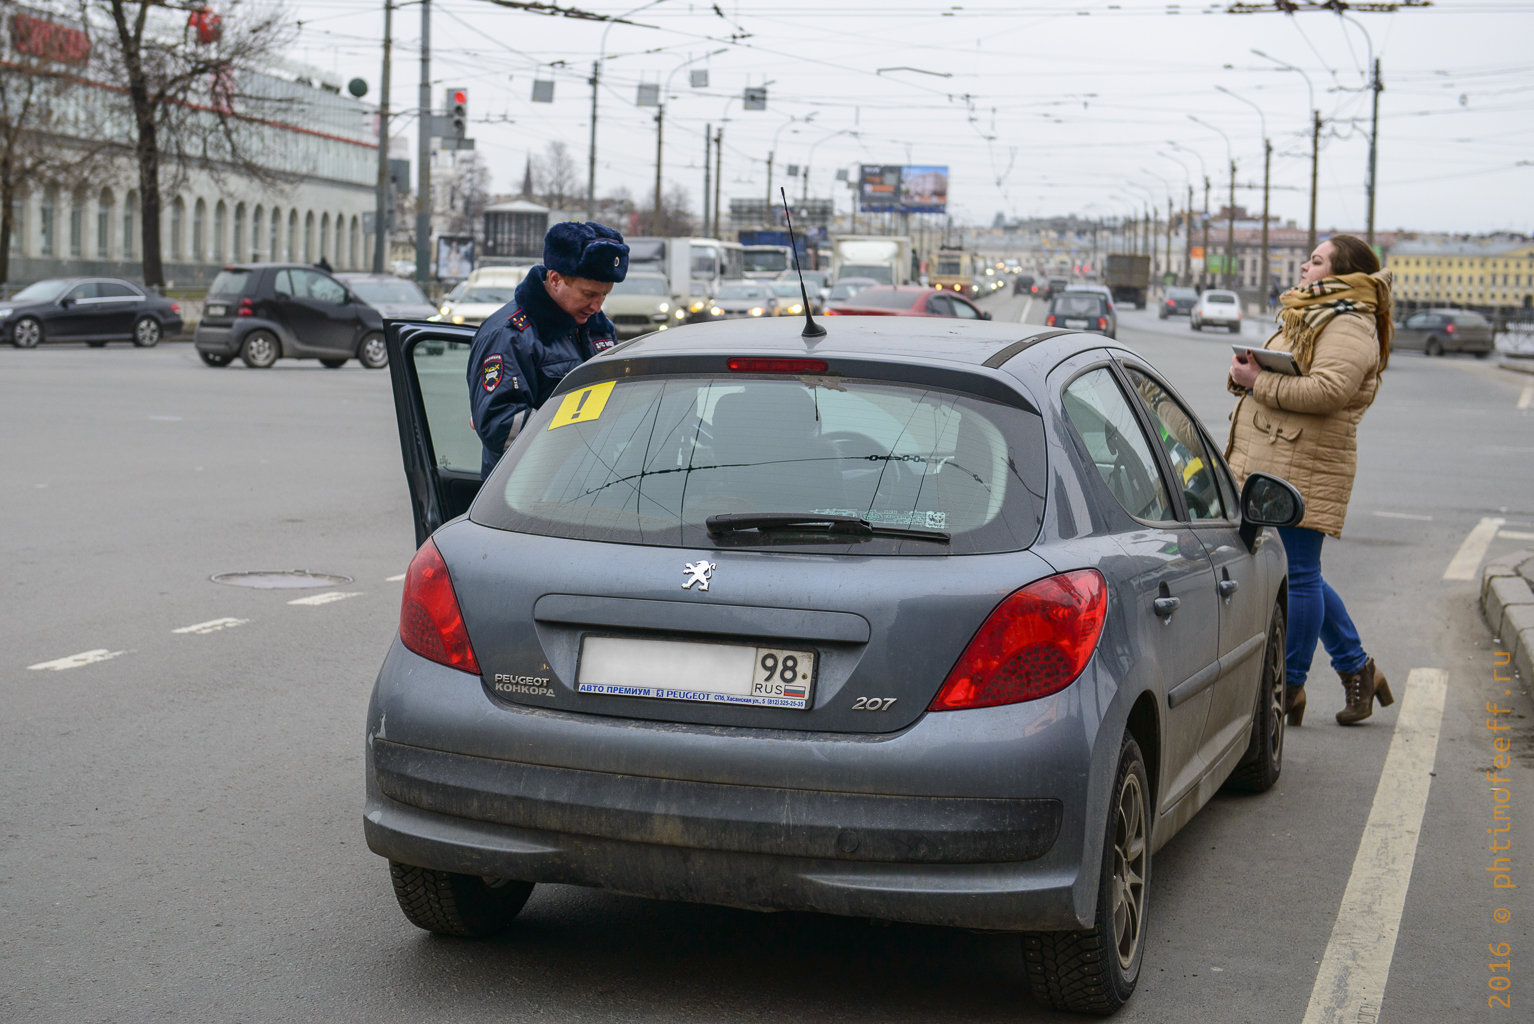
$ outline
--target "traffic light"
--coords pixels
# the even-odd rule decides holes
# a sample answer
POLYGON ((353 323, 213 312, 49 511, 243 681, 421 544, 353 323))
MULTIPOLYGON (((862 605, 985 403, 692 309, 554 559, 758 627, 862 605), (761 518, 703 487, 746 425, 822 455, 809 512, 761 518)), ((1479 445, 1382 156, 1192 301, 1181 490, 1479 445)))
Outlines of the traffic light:
POLYGON ((446 100, 445 105, 450 131, 450 137, 459 140, 466 138, 467 126, 467 90, 463 88, 451 88, 446 91, 446 100))

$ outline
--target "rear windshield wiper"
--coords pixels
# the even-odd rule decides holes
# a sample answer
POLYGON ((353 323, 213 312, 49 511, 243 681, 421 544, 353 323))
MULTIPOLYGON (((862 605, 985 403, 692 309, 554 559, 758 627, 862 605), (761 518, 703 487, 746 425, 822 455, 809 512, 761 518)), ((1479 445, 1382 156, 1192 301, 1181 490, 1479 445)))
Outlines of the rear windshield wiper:
POLYGON ((944 531, 917 528, 892 526, 871 522, 861 517, 849 515, 788 512, 757 512, 713 515, 705 519, 708 532, 715 536, 746 530, 766 531, 780 529, 823 529, 826 533, 859 536, 892 536, 946 543, 950 541, 950 534, 944 531))

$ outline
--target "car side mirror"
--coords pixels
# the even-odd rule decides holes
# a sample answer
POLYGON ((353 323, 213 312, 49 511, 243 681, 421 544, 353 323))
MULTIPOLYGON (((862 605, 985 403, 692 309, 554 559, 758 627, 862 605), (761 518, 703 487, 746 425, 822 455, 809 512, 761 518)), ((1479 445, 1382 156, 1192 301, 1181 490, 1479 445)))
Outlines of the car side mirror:
POLYGON ((1274 475, 1258 472, 1251 473, 1243 486, 1240 502, 1241 515, 1240 536, 1249 551, 1255 550, 1255 542, 1258 531, 1264 527, 1292 527, 1298 525, 1305 517, 1305 502, 1300 493, 1288 482, 1274 475))
POLYGON ((68 308, 72 304, 73 300, 68 297, 64 297, 59 300, 59 304, 61 308, 68 308))
POLYGON ((984 320, 992 320, 992 313, 989 311, 983 311, 981 314, 981 318, 984 320))

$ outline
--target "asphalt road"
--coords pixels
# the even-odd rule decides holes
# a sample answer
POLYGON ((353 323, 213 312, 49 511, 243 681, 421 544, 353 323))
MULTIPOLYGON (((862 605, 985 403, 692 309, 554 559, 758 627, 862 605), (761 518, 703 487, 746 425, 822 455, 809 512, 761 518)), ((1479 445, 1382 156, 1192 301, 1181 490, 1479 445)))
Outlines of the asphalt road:
MULTIPOLYGON (((653 1021, 1018 1021, 1056 1019, 1028 998, 1016 938, 801 914, 757 914, 540 885, 511 933, 484 944, 436 938, 408 926, 394 904, 385 864, 366 849, 361 834, 363 718, 370 685, 396 626, 400 583, 414 543, 387 374, 286 362, 269 371, 205 368, 185 343, 156 348, 0 350, 0 513, 5 574, 0 650, 0 1020, 11 1021, 653 1021), (310 591, 252 591, 209 582, 218 571, 297 567, 352 576, 329 604, 289 604, 310 591), (58 671, 28 667, 90 650, 104 660, 58 671)), ((1534 726, 1528 681, 1494 681, 1494 643, 1475 612, 1476 584, 1441 578, 1468 533, 1486 516, 1504 519, 1500 532, 1534 531, 1534 410, 1516 408, 1527 379, 1468 358, 1399 355, 1360 431, 1360 475, 1343 541, 1327 541, 1324 564, 1399 698, 1360 729, 1333 725, 1342 691, 1318 656, 1306 726, 1289 733, 1282 781, 1263 797, 1218 797, 1156 857, 1145 975, 1121 1021, 1302 1021, 1349 882, 1411 669, 1444 668, 1450 678, 1432 780, 1379 1021, 1517 1020, 1527 1013, 1534 948, 1534 726), (1484 704, 1512 707, 1512 853, 1518 890, 1493 890, 1487 849, 1493 753, 1484 704), (1488 977, 1511 971, 1511 1010, 1487 1008, 1488 977), (1489 956, 1488 942, 1509 942, 1508 956, 1489 956)), ((1126 309, 1118 336, 1163 369, 1219 437, 1233 400, 1222 389, 1230 339, 1126 309)), ((981 301, 1000 320, 1043 320, 1040 304, 998 295, 981 301)), ((1534 543, 1497 535, 1488 557, 1534 543)))

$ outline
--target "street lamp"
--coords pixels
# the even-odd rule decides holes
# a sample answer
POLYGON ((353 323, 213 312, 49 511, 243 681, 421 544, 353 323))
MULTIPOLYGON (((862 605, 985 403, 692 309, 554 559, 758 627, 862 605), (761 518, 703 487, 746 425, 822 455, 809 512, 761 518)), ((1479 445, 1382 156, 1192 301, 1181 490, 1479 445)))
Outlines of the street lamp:
POLYGON ((1174 213, 1174 201, 1172 197, 1172 188, 1168 181, 1155 172, 1142 167, 1141 171, 1152 176, 1162 183, 1167 194, 1168 212, 1168 219, 1166 225, 1166 253, 1163 273, 1170 273, 1172 269, 1171 247, 1172 243, 1172 221, 1174 213))
POLYGON ((1320 112, 1315 106, 1313 85, 1307 74, 1301 69, 1277 59, 1260 50, 1252 49, 1252 53, 1276 64, 1282 69, 1299 73, 1306 82, 1312 119, 1312 150, 1311 173, 1310 213, 1307 247, 1307 254, 1314 251, 1317 244, 1317 211, 1319 139, 1322 123, 1320 112))
POLYGON ((794 115, 790 115, 788 120, 783 123, 776 132, 766 161, 767 179, 766 205, 764 209, 764 227, 770 227, 772 220, 772 168, 777 144, 783 130, 795 122, 808 123, 820 112, 815 111, 801 119, 794 115))
POLYGON ((596 170, 598 101, 600 66, 605 57, 605 42, 607 34, 614 25, 633 14, 666 1, 664 0, 648 0, 650 1, 622 14, 609 21, 600 38, 598 59, 594 61, 590 84, 592 88, 588 168, 587 220, 595 220, 595 174, 596 170))
POLYGON ((1271 263, 1269 245, 1269 214, 1270 170, 1272 146, 1266 129, 1264 113, 1257 104, 1217 84, 1216 89, 1250 106, 1258 113, 1262 130, 1264 154, 1263 217, 1261 232, 1261 251, 1258 265, 1261 272, 1257 282, 1261 291, 1265 297, 1271 286, 1271 263))
POLYGON ((1372 247, 1374 243, 1374 228, 1375 218, 1378 122, 1379 112, 1379 95, 1383 90, 1380 65, 1373 55, 1372 38, 1362 24, 1339 9, 1338 14, 1341 19, 1352 23, 1363 33, 1368 46, 1369 66, 1373 71, 1369 86, 1373 93, 1367 186, 1367 223, 1366 242, 1372 247))
POLYGON ((1137 189, 1145 194, 1148 199, 1145 205, 1146 216, 1141 232, 1145 240, 1145 247, 1152 260, 1152 266, 1154 266, 1154 212, 1156 205, 1156 198, 1153 191, 1144 186, 1132 181, 1124 181, 1125 187, 1137 189))
POLYGON ((1179 159, 1157 150, 1156 155, 1175 163, 1184 171, 1187 191, 1187 203, 1185 207, 1184 230, 1185 245, 1184 274, 1178 276, 1185 286, 1192 285, 1191 253, 1192 223, 1194 188, 1190 169, 1179 159))
POLYGON ((657 148, 653 222, 651 226, 652 233, 659 235, 662 212, 662 173, 663 151, 662 147, 665 104, 674 75, 683 68, 698 61, 726 52, 725 47, 703 55, 690 58, 675 67, 666 80, 664 87, 658 95, 657 110, 655 119, 657 128, 657 148))
POLYGON ((1198 151, 1182 145, 1173 140, 1169 140, 1169 145, 1174 149, 1192 154, 1198 159, 1204 184, 1204 198, 1202 218, 1202 236, 1203 264, 1200 271, 1200 286, 1208 284, 1209 249, 1209 199, 1211 183, 1202 156, 1198 151))
POLYGON ((1224 283, 1227 288, 1231 287, 1232 266, 1234 262, 1234 242, 1235 178, 1236 166, 1229 136, 1221 129, 1190 114, 1189 119, 1218 133, 1226 143, 1230 172, 1230 186, 1229 195, 1227 247, 1223 272, 1224 283))

